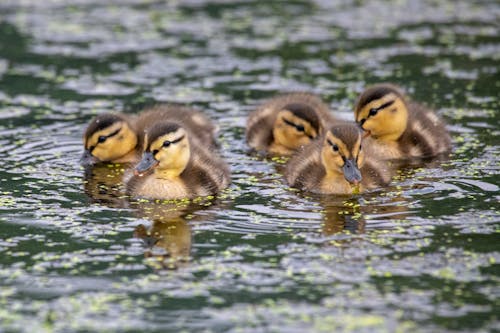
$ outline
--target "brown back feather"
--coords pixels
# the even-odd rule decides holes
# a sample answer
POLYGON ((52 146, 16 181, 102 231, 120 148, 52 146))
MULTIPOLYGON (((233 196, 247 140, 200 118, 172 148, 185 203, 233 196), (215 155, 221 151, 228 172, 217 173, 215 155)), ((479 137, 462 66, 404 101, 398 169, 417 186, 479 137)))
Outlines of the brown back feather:
POLYGON ((273 141, 272 129, 274 125, 278 110, 286 109, 297 115, 297 116, 309 121, 315 128, 319 129, 318 132, 322 134, 325 124, 331 124, 337 121, 331 114, 328 106, 323 102, 319 96, 305 92, 293 92, 280 95, 273 98, 264 103, 255 111, 250 114, 247 121, 246 140, 251 147, 260 150, 265 150, 273 141))
POLYGON ((293 187, 309 190, 312 190, 318 187, 321 181, 326 174, 323 164, 321 162, 321 152, 323 140, 319 139, 312 142, 310 144, 303 147, 291 158, 287 164, 285 171, 285 177, 289 185, 293 187))
POLYGON ((361 130, 357 124, 346 122, 335 125, 330 128, 330 132, 336 137, 340 139, 346 146, 350 151, 352 151, 361 134, 361 130))
POLYGON ((102 113, 104 114, 97 115, 88 125, 84 134, 85 138, 89 138, 91 136, 96 132, 104 129, 120 121, 127 121, 127 117, 121 114, 115 113, 102 113))
POLYGON ((412 150, 418 149, 421 157, 430 157, 448 151, 451 147, 451 139, 446 129, 444 122, 435 115, 432 110, 426 108, 420 104, 413 102, 407 103, 409 118, 407 128, 398 141, 400 148, 404 153, 408 153, 412 150))
POLYGON ((404 100, 404 93, 402 89, 398 86, 392 84, 386 83, 382 83, 371 86, 364 90, 364 91, 359 97, 356 103, 355 110, 359 111, 363 107, 373 101, 379 99, 388 94, 393 93, 395 94, 404 100))
POLYGON ((216 128, 211 121, 211 120, 198 110, 183 106, 159 104, 143 111, 140 115, 138 119, 134 124, 135 129, 138 134, 139 140, 138 148, 142 149, 145 130, 155 124, 163 121, 176 123, 182 126, 191 134, 197 136, 204 144, 208 143, 210 147, 218 147, 215 138, 216 128))

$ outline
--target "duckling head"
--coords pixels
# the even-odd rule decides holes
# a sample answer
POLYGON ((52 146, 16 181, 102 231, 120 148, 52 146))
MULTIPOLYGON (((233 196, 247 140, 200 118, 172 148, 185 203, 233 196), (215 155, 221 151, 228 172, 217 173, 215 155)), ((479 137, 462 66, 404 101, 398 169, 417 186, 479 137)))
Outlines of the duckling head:
POLYGON ((360 130, 356 125, 347 123, 334 126, 325 134, 321 154, 322 162, 327 174, 331 176, 343 176, 350 183, 356 185, 362 180, 360 169, 364 161, 364 154, 361 148, 362 135, 360 130))
POLYGON ((398 87, 388 84, 380 84, 371 87, 365 90, 358 99, 355 110, 355 117, 356 121, 366 133, 366 135, 371 135, 373 138, 388 142, 397 140, 403 133, 406 130, 408 118, 408 111, 407 106, 404 100, 403 94, 398 87))
POLYGON ((89 166, 99 162, 119 162, 121 158, 131 152, 137 146, 137 136, 127 121, 123 116, 116 114, 106 113, 97 116, 90 122, 83 136, 84 146, 85 150, 79 162, 84 166, 89 166))
POLYGON ((291 103, 284 106, 277 114, 273 128, 273 135, 276 144, 280 145, 292 150, 296 150, 302 146, 307 144, 312 140, 317 137, 320 131, 320 120, 314 109, 308 105, 300 103, 291 103))
POLYGON ((149 171, 154 169, 155 175, 160 178, 169 179, 179 176, 185 170, 190 158, 190 146, 188 134, 179 124, 166 122, 167 123, 159 123, 146 130, 144 148, 144 152, 141 160, 135 168, 134 173, 138 176, 143 176, 149 171))

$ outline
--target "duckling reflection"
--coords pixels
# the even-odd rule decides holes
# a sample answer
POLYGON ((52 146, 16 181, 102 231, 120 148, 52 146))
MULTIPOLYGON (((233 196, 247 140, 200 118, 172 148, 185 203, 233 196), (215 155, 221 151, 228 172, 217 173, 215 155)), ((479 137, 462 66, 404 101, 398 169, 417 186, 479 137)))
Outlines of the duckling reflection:
POLYGON ((86 167, 84 170, 84 175, 83 180, 84 191, 89 198, 91 203, 95 203, 117 208, 122 208, 127 206, 127 202, 125 198, 125 189, 123 181, 123 177, 125 170, 128 166, 127 164, 101 164, 91 167, 86 167))
POLYGON ((134 232, 134 237, 142 239, 146 248, 144 256, 155 260, 149 260, 149 263, 159 268, 170 269, 174 269, 183 265, 189 261, 192 243, 192 231, 190 226, 183 216, 169 219, 155 219, 149 229, 142 225, 137 226, 134 232))
POLYGON ((153 222, 149 228, 141 224, 135 228, 134 237, 142 239, 146 248, 144 256, 148 259, 147 263, 158 269, 175 269, 184 266, 189 262, 192 243, 192 231, 190 222, 195 222, 209 217, 211 211, 206 208, 216 204, 215 199, 205 199, 201 198, 195 201, 181 200, 174 201, 154 200, 130 201, 130 207, 134 209, 137 217, 144 218, 153 222), (203 215, 195 213, 203 209, 203 215))
MULTIPOLYGON (((354 234, 361 234, 367 232, 367 230, 377 228, 382 224, 386 227, 388 223, 407 219, 411 214, 411 210, 408 208, 410 204, 407 199, 400 195, 392 196, 381 196, 384 194, 379 191, 366 194, 358 198, 351 198, 347 200, 341 200, 333 198, 323 197, 319 198, 322 208, 323 220, 322 231, 324 235, 331 235, 347 231, 354 234)), ((400 193, 394 191, 390 193, 400 193)), ((386 189, 383 193, 387 193, 386 189)))
POLYGON ((366 222, 363 214, 360 213, 360 206, 357 199, 351 198, 347 200, 342 200, 338 198, 327 198, 323 197, 319 198, 322 208, 323 221, 322 226, 322 233, 327 236, 348 231, 353 234, 364 233, 365 231, 366 222))

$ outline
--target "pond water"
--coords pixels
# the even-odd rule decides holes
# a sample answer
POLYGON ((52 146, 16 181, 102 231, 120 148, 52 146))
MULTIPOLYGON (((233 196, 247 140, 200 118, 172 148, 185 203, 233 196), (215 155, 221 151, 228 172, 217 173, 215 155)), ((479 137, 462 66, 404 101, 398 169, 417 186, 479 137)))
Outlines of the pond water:
POLYGON ((421 331, 476 332, 499 331, 500 296, 499 177, 500 4, 496 1, 328 1, 189 1, 4 0, 0 8, 0 331, 41 332, 98 331, 185 332, 417 332, 421 331), (453 138, 453 153, 449 160, 420 162, 401 168, 390 187, 355 196, 312 196, 288 189, 281 176, 282 161, 249 155, 244 139, 245 118, 262 100, 283 91, 303 90, 318 93, 339 117, 351 120, 354 100, 367 84, 390 81, 401 85, 417 100, 433 107, 446 121, 453 138), (219 125, 222 154, 232 168, 232 186, 218 198, 191 203, 131 202, 120 195, 123 166, 102 166, 88 178, 78 162, 82 150, 81 135, 87 123, 96 114, 109 111, 137 112, 155 102, 184 103, 202 109, 219 125))

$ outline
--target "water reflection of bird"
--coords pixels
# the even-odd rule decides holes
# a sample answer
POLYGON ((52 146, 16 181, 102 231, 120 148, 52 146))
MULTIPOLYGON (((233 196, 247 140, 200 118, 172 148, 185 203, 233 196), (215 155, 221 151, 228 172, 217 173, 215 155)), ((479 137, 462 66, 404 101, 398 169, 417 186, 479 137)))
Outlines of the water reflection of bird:
POLYGON ((263 151, 278 155, 290 155, 302 146, 307 144, 324 132, 325 124, 329 124, 335 121, 331 115, 328 107, 318 96, 308 93, 290 93, 284 95, 278 96, 261 105, 258 109, 249 115, 247 123, 246 134, 246 139, 250 147, 258 151, 263 151))
POLYGON ((444 124, 434 112, 417 103, 407 100, 400 88, 389 84, 378 84, 365 90, 358 99, 355 109, 355 120, 366 132, 368 136, 365 146, 372 151, 375 156, 382 159, 397 159, 415 157, 430 157, 450 151, 451 141, 444 124))
POLYGON ((182 217, 166 219, 155 219, 149 229, 142 224, 136 227, 134 233, 134 237, 142 239, 147 249, 145 252, 145 258, 152 258, 156 259, 155 264, 158 264, 159 268, 165 268, 172 269, 177 268, 189 260, 192 243, 192 235, 191 228, 187 221, 182 217))
POLYGON ((181 124, 186 128, 199 137, 201 141, 210 146, 216 146, 214 135, 216 131, 216 128, 207 117, 198 111, 187 107, 170 105, 158 105, 147 109, 138 115, 128 115, 117 113, 108 113, 100 114, 91 121, 87 127, 83 137, 85 150, 81 159, 82 165, 87 166, 102 162, 124 163, 129 162, 138 162, 143 149, 144 130, 158 122, 163 121, 169 121, 181 124))
POLYGON ((122 180, 126 166, 122 164, 99 164, 94 166, 85 168, 83 185, 85 193, 88 195, 92 203, 96 203, 103 204, 110 207, 115 207, 119 208, 127 205, 125 197, 125 188, 122 180))
POLYGON ((127 193, 136 197, 159 199, 179 199, 186 198, 190 199, 203 196, 215 195, 230 184, 230 174, 228 166, 218 155, 216 151, 204 148, 204 143, 200 142, 188 129, 175 123, 163 122, 146 129, 145 144, 145 149, 142 159, 135 168, 135 173, 127 182, 127 193))
POLYGON ((355 198, 350 198, 346 200, 345 197, 322 196, 318 199, 322 208, 323 221, 322 226, 322 233, 327 236, 347 231, 354 234, 359 233, 364 233, 365 229, 365 222, 364 215, 360 213, 360 208, 359 199, 355 198))
POLYGON ((368 228, 376 228, 382 224, 384 228, 388 228, 389 224, 396 226, 398 221, 405 220, 411 213, 409 200, 403 196, 399 195, 388 197, 382 197, 380 191, 376 191, 357 197, 345 198, 333 196, 319 196, 318 200, 322 209, 323 220, 322 233, 327 236, 348 231, 354 234, 365 233, 368 228))
POLYGON ((135 216, 146 219, 153 222, 149 228, 141 224, 134 229, 134 237, 139 238, 143 241, 146 248, 145 257, 152 259, 147 262, 158 268, 176 269, 189 261, 192 244, 192 231, 190 223, 198 222, 209 217, 212 212, 206 208, 217 203, 212 199, 204 199, 206 200, 190 201, 136 201, 132 200, 129 207, 133 209, 135 216), (198 214, 195 212, 203 210, 203 214, 198 214))
POLYGON ((392 171, 386 163, 374 160, 374 156, 366 155, 361 145, 362 135, 358 127, 352 123, 342 123, 332 127, 316 141, 306 146, 289 161, 285 171, 285 176, 289 185, 306 191, 327 194, 349 194, 387 184, 391 180, 392 171))

